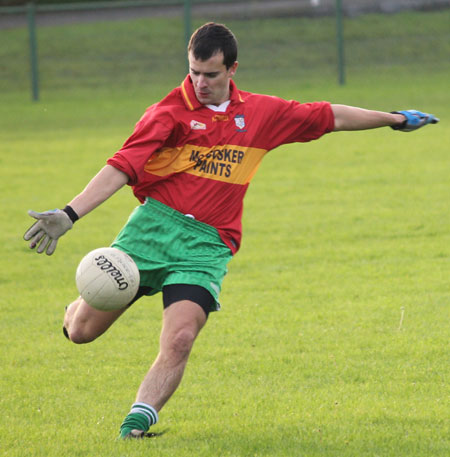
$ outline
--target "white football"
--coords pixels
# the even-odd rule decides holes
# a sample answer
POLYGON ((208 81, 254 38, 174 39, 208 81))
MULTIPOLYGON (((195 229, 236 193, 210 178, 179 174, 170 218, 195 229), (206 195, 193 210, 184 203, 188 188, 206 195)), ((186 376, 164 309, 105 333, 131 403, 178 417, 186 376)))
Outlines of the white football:
POLYGON ((140 281, 140 275, 137 266, 134 261, 129 255, 118 249, 110 247, 102 247, 89 252, 81 261, 78 266, 76 273, 76 284, 81 297, 90 305, 98 310, 107 311, 119 309, 129 304, 136 294, 138 290, 140 281))

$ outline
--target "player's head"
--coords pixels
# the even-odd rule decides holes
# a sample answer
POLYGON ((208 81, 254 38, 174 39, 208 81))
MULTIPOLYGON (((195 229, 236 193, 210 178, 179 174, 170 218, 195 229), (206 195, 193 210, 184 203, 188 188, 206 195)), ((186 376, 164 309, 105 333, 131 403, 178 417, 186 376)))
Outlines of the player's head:
POLYGON ((238 66, 237 57, 237 45, 235 37, 229 29, 223 25, 214 23, 207 23, 196 31, 193 35, 188 46, 189 58, 190 75, 197 99, 201 103, 207 105, 219 105, 228 100, 230 96, 230 80, 234 75, 238 66))
POLYGON ((193 33, 188 46, 188 53, 193 55, 196 60, 206 61, 216 54, 223 53, 223 62, 227 69, 231 68, 237 60, 237 41, 233 33, 225 25, 211 22, 209 22, 200 27, 193 33))

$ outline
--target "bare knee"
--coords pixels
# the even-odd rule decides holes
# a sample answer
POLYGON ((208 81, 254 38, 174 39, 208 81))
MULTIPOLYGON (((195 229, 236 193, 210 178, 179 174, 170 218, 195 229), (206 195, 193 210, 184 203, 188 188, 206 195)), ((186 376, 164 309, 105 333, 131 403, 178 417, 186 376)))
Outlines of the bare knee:
POLYGON ((167 339, 161 348, 163 353, 165 353, 168 357, 172 358, 183 359, 188 357, 194 343, 196 336, 195 332, 188 328, 181 328, 176 331, 170 335, 167 335, 167 339))
POLYGON ((85 323, 71 319, 66 316, 64 320, 64 333, 68 339, 72 342, 76 344, 83 344, 88 343, 96 339, 97 335, 96 335, 89 331, 87 323, 85 323))
POLYGON ((67 332, 68 339, 72 342, 76 344, 85 344, 95 340, 98 337, 87 332, 82 328, 73 328, 73 330, 70 326, 69 328, 65 327, 67 332))
POLYGON ((206 316, 203 310, 195 303, 188 300, 183 300, 174 303, 165 309, 164 314, 164 322, 160 340, 160 357, 170 363, 179 363, 187 360, 195 340, 206 321, 206 316))
POLYGON ((81 299, 77 299, 66 308, 63 327, 65 336, 72 342, 78 344, 82 344, 87 343, 93 340, 93 335, 89 335, 85 330, 85 327, 87 323, 85 319, 81 319, 80 316, 81 299))

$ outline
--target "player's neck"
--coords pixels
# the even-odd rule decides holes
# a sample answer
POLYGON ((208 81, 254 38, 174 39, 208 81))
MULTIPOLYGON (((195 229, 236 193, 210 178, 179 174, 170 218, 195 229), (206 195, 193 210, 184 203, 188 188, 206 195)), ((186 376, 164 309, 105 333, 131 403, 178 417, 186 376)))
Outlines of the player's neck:
POLYGON ((230 103, 230 100, 228 100, 218 105, 216 104, 210 104, 206 105, 208 108, 216 112, 225 112, 228 107, 230 103))

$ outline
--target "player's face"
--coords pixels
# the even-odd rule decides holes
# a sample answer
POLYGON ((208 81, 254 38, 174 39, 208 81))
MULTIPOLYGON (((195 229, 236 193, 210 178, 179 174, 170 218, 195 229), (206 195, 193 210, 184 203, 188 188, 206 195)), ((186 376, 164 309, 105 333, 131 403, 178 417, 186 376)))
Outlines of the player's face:
POLYGON ((195 92, 196 96, 200 103, 205 104, 219 105, 229 99, 229 86, 230 80, 234 75, 236 71, 238 63, 236 61, 228 70, 223 62, 224 57, 222 52, 213 55, 210 59, 204 61, 200 60, 196 60, 192 53, 189 53, 190 74, 195 92))

